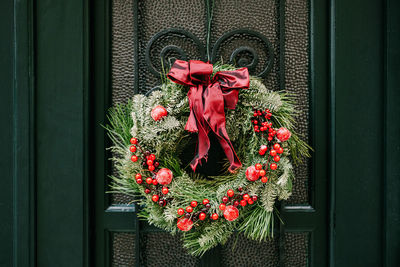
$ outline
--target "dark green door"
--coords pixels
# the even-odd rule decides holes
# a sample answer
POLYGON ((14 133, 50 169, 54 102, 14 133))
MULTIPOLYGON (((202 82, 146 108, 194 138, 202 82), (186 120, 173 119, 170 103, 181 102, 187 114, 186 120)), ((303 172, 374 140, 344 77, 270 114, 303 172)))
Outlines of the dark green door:
POLYGON ((160 83, 161 60, 168 65, 172 58, 189 59, 203 59, 206 53, 207 7, 213 1, 169 1, 162 4, 158 1, 136 1, 114 0, 105 2, 106 9, 98 7, 95 13, 95 54, 94 59, 96 63, 94 100, 95 114, 94 126, 96 167, 96 255, 96 265, 135 266, 211 266, 324 266, 328 260, 328 197, 327 193, 328 159, 328 77, 328 38, 326 29, 328 25, 327 6, 316 1, 214 1, 210 48, 214 61, 230 62, 249 67, 251 74, 260 76, 265 84, 272 90, 286 89, 295 96, 298 112, 298 132, 316 149, 312 159, 298 167, 293 195, 281 208, 282 219, 286 222, 276 228, 276 238, 259 244, 238 235, 233 236, 225 246, 218 247, 200 259, 189 256, 182 248, 179 239, 137 220, 135 213, 137 207, 131 204, 132 199, 121 194, 105 194, 108 181, 106 175, 112 172, 112 167, 107 161, 108 156, 103 150, 109 144, 99 124, 105 123, 105 112, 109 106, 125 102, 136 93, 146 93, 160 83))
POLYGON ((206 6, 210 0, 170 1, 137 0, 61 1, 39 0, 0 1, 2 41, 0 45, 1 109, 0 113, 2 150, 0 157, 0 215, 0 266, 240 266, 399 266, 400 174, 398 162, 400 158, 399 131, 399 85, 400 39, 399 4, 394 0, 345 1, 289 0, 216 0, 209 49, 215 52, 215 58, 250 66, 252 74, 262 74, 263 81, 271 90, 286 89, 295 95, 298 108, 298 130, 315 150, 312 159, 298 168, 293 196, 279 207, 284 224, 277 226, 275 239, 259 244, 236 235, 224 246, 218 247, 200 259, 190 257, 182 250, 179 239, 136 220, 137 208, 127 196, 106 193, 109 181, 107 176, 113 172, 105 150, 110 144, 100 124, 105 124, 107 108, 122 102, 136 93, 146 93, 159 83, 158 72, 162 58, 199 58, 206 52, 206 6))

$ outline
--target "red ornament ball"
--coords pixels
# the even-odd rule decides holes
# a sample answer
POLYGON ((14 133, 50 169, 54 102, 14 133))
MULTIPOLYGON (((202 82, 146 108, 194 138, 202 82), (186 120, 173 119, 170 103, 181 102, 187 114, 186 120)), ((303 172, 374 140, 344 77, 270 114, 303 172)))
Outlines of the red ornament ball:
POLYGON ((220 211, 221 210, 225 210, 226 206, 224 203, 221 203, 219 206, 220 211))
POLYGON ((130 150, 132 153, 136 152, 137 149, 136 146, 132 145, 131 147, 130 145, 130 150))
POLYGON ((133 138, 133 136, 130 140, 130 143, 133 144, 137 144, 137 138, 133 138))
POLYGON ((207 215, 203 212, 202 211, 199 215, 199 220, 205 220, 206 216, 207 215))
POLYGON ((164 117, 167 116, 168 112, 167 111, 163 106, 159 105, 155 107, 154 107, 151 112, 151 117, 156 121, 160 120, 164 117))
POLYGON ((185 209, 179 208, 177 211, 178 215, 183 215, 185 211, 183 210, 185 209))
POLYGON ((186 208, 186 212, 191 213, 193 211, 193 207, 189 206, 187 207, 186 208))
POLYGON ((277 164, 275 163, 271 163, 270 166, 271 170, 276 170, 277 168, 277 164))
POLYGON ((211 217, 213 220, 217 220, 219 216, 217 215, 219 214, 215 213, 211 215, 213 216, 211 217))
POLYGON ((191 204, 192 207, 196 207, 198 205, 197 201, 192 201, 191 204))
POLYGON ((132 155, 131 157, 131 161, 134 162, 135 162, 139 159, 138 158, 136 155, 132 155))
POLYGON ((193 223, 190 219, 186 218, 182 218, 178 219, 177 223, 177 227, 182 231, 188 231, 193 227, 193 223))
POLYGON ((277 130, 276 135, 279 140, 283 142, 288 140, 291 136, 291 132, 287 129, 283 127, 282 127, 277 130))
POLYGON ((226 207, 223 214, 226 220, 231 221, 232 221, 236 220, 239 216, 239 211, 235 206, 229 205, 230 206, 226 206, 226 207))
POLYGON ((268 149, 266 145, 261 145, 259 150, 259 154, 262 155, 264 155, 266 153, 267 149, 268 149))
POLYGON ((250 181, 256 181, 259 177, 259 172, 260 171, 256 170, 255 166, 251 166, 247 168, 246 173, 246 178, 250 181))
POLYGON ((281 161, 280 160, 280 157, 278 155, 274 157, 274 161, 277 162, 281 161))
POLYGON ((159 200, 159 196, 157 195, 153 195, 152 198, 153 201, 156 202, 159 200))
POLYGON ((255 165, 255 169, 257 170, 261 170, 262 168, 262 164, 258 163, 256 164, 255 165))
POLYGON ((170 170, 166 168, 161 168, 157 173, 156 178, 159 184, 166 185, 171 183, 173 176, 172 172, 170 170))
POLYGON ((202 203, 205 205, 209 203, 209 200, 207 199, 203 199, 202 203))
POLYGON ((169 191, 169 190, 167 187, 163 187, 162 190, 162 192, 164 195, 168 193, 169 191))
POLYGON ((229 197, 233 197, 234 195, 234 191, 231 189, 230 188, 227 192, 227 194, 229 197))

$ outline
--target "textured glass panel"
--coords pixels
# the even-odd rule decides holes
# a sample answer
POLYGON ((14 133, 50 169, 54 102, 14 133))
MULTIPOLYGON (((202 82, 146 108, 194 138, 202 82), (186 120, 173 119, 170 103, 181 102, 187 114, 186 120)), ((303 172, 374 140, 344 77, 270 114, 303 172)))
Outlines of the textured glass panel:
MULTIPOLYGON (((308 71, 309 61, 308 57, 309 45, 308 33, 309 25, 308 17, 309 13, 307 0, 287 0, 285 10, 285 81, 287 91, 295 93, 296 99, 296 103, 299 112, 296 118, 297 124, 297 132, 301 135, 302 139, 308 142, 309 120, 309 100, 308 71)), ((308 203, 309 199, 308 182, 309 175, 308 164, 305 163, 295 168, 296 179, 293 184, 293 193, 287 203, 298 204, 308 203)))
POLYGON ((183 266, 188 267, 193 266, 197 266, 199 261, 198 258, 193 257, 188 254, 182 246, 182 242, 178 236, 173 236, 169 233, 156 232, 144 234, 140 241, 141 251, 141 266, 183 266))
POLYGON ((286 232, 284 238, 285 246, 284 244, 285 250, 285 266, 290 267, 304 267, 308 266, 309 244, 309 233, 296 233, 286 232))
POLYGON ((135 234, 131 233, 121 233, 112 233, 112 266, 119 267, 133 267, 135 262, 135 234))
POLYGON ((221 252, 223 266, 246 266, 250 267, 255 266, 259 266, 272 267, 279 266, 279 243, 278 245, 279 238, 272 239, 268 241, 264 242, 259 242, 250 240, 245 237, 241 234, 234 234, 222 248, 222 254, 221 252))

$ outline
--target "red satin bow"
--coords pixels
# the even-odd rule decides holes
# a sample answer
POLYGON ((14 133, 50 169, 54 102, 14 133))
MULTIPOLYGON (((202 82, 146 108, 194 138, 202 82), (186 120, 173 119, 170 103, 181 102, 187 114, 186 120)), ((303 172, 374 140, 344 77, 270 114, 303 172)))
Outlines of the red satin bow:
POLYGON ((176 60, 167 76, 174 82, 180 84, 191 87, 188 94, 190 113, 185 129, 191 132, 198 132, 198 152, 191 163, 193 171, 204 157, 207 161, 207 156, 210 146, 210 141, 208 135, 211 129, 215 133, 230 163, 229 171, 232 172, 242 166, 237 156, 232 145, 226 130, 224 107, 231 109, 235 109, 238 99, 238 93, 239 89, 249 89, 249 76, 247 67, 232 71, 223 71, 217 72, 211 81, 210 75, 214 72, 212 64, 194 60, 188 62, 180 60, 176 60))

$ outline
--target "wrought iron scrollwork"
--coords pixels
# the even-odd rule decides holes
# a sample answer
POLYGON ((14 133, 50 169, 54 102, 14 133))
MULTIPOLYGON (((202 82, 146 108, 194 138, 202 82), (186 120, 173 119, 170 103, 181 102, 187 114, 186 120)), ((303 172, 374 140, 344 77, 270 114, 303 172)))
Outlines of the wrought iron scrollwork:
MULTIPOLYGON (((217 55, 221 45, 232 37, 236 35, 245 35, 255 37, 261 41, 266 48, 267 53, 268 57, 267 61, 262 71, 256 75, 260 77, 265 77, 270 71, 273 65, 274 57, 274 53, 272 45, 267 37, 255 31, 247 29, 238 29, 226 33, 217 40, 213 47, 211 58, 214 64, 217 60, 217 55)), ((231 53, 230 59, 230 63, 236 65, 240 67, 247 67, 250 72, 255 70, 259 62, 259 57, 257 52, 253 48, 246 46, 240 46, 231 53), (239 56, 245 52, 250 54, 253 59, 249 62, 247 58, 242 58, 239 56)))
MULTIPOLYGON (((212 64, 216 62, 218 53, 221 49, 221 45, 236 35, 246 35, 257 39, 266 49, 267 58, 266 62, 262 68, 261 72, 255 74, 260 77, 266 77, 272 68, 274 59, 274 53, 272 45, 267 37, 258 32, 247 29, 238 29, 226 33, 217 40, 212 49, 211 60, 212 64)), ((197 37, 191 33, 181 29, 171 28, 160 32, 153 36, 146 46, 146 62, 151 72, 155 75, 159 75, 161 73, 153 66, 150 54, 153 46, 159 39, 164 38, 170 35, 182 35, 191 40, 196 46, 199 53, 198 58, 205 60, 205 47, 197 37)), ((230 63, 240 67, 247 67, 251 73, 261 68, 259 66, 260 60, 259 55, 255 49, 249 46, 238 46, 231 54, 229 59, 230 63), (247 57, 242 56, 247 54, 247 57)), ((165 66, 166 66, 170 63, 167 58, 168 53, 174 52, 179 55, 179 59, 187 60, 189 59, 186 52, 180 47, 172 44, 163 47, 160 53, 160 58, 165 66)))
MULTIPOLYGON (((160 71, 156 69, 152 62, 151 55, 151 50, 155 43, 161 39, 173 35, 178 35, 183 36, 191 40, 196 46, 198 50, 200 59, 205 59, 205 51, 204 44, 194 35, 186 30, 174 28, 170 28, 159 32, 151 38, 146 47, 145 58, 146 56, 146 62, 148 66, 150 71, 155 75, 159 75, 160 71)), ((168 66, 170 62, 167 57, 168 53, 173 52, 177 53, 179 55, 179 59, 188 60, 186 52, 180 47, 176 45, 168 45, 163 47, 160 53, 160 58, 165 66, 168 66)))

